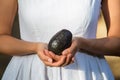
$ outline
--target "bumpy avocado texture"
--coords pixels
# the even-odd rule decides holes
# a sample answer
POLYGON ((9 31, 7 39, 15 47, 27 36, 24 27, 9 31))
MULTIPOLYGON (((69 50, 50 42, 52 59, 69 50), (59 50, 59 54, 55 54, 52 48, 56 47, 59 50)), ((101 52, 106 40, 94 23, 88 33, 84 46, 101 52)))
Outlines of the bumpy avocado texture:
POLYGON ((63 29, 61 30, 54 35, 50 40, 48 44, 48 50, 49 50, 58 55, 61 55, 61 52, 65 49, 69 47, 70 47, 72 40, 72 34, 69 30, 65 29, 63 29))

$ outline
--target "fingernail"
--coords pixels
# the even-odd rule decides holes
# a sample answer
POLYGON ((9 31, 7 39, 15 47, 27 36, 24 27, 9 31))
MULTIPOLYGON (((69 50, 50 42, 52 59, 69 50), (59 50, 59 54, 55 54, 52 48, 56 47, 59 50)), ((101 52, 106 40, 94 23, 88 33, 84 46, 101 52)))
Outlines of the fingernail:
POLYGON ((62 52, 63 55, 67 55, 66 54, 65 50, 64 52, 62 52))
POLYGON ((52 64, 52 59, 50 58, 49 57, 48 62, 51 62, 52 64))
POLYGON ((51 53, 53 52, 49 51, 50 54, 53 54, 51 53))

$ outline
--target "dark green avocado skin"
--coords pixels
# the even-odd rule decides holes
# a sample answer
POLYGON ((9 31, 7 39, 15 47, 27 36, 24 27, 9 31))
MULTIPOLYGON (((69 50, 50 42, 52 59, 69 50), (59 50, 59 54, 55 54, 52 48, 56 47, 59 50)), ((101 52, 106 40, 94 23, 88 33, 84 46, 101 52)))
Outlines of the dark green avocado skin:
POLYGON ((50 40, 48 44, 48 50, 49 50, 58 55, 61 55, 61 52, 65 49, 69 47, 70 47, 72 40, 72 34, 69 30, 65 29, 63 29, 61 30, 54 35, 50 40))

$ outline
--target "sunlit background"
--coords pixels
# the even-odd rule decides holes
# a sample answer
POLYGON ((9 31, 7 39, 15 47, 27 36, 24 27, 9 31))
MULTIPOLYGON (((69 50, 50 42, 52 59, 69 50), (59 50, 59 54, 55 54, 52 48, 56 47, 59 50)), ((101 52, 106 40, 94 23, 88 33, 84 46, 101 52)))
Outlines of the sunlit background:
MULTIPOLYGON (((105 57, 107 60, 110 66, 115 77, 115 80, 120 80, 120 57, 112 56, 105 56, 105 57)), ((102 17, 102 13, 101 15, 98 23, 97 35, 97 39, 98 38, 106 37, 107 36, 106 27, 103 16, 102 17)))

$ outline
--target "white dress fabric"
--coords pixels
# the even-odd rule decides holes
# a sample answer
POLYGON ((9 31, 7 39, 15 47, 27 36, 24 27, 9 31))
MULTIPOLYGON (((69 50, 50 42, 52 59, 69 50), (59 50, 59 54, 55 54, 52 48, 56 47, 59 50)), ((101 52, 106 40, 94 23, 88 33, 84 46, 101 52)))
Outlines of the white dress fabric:
MULTIPOLYGON (((101 0, 18 0, 18 9, 20 25, 20 29, 21 39, 26 41, 37 42, 44 42, 48 43, 52 36, 58 31, 62 29, 67 29, 71 31, 73 35, 74 36, 88 38, 96 38, 96 31, 98 19, 100 14, 101 4, 101 0)), ((37 54, 32 55, 20 56, 14 56, 10 62, 3 76, 2 80, 114 80, 114 78, 110 69, 109 66, 103 56, 102 58, 101 58, 85 54, 86 53, 81 52, 77 52, 75 56, 75 61, 74 63, 64 67, 53 67, 45 66, 44 64, 39 58, 37 54)))

